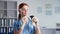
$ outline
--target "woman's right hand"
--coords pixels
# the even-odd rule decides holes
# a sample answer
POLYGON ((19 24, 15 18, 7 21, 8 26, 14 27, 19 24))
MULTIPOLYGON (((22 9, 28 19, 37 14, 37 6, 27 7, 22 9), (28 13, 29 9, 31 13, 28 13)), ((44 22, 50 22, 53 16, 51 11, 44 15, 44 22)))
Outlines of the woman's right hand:
POLYGON ((25 25, 27 22, 28 19, 25 15, 22 19, 22 23, 23 22, 21 26, 21 30, 23 30, 25 25))
POLYGON ((23 24, 24 23, 27 23, 28 19, 27 16, 24 16, 22 19, 23 24))

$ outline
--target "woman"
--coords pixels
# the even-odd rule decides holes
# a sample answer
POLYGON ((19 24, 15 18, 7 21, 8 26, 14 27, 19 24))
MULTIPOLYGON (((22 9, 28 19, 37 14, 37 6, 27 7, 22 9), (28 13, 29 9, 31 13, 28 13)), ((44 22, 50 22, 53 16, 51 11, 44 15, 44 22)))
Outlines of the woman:
POLYGON ((22 4, 19 4, 19 8, 18 9, 19 13, 18 20, 14 22, 14 34, 41 34, 40 28, 39 27, 37 23, 36 24, 32 18, 32 20, 27 17, 28 13, 28 4, 24 3, 20 3, 22 4), (33 21, 35 24, 36 25, 33 25, 33 21))

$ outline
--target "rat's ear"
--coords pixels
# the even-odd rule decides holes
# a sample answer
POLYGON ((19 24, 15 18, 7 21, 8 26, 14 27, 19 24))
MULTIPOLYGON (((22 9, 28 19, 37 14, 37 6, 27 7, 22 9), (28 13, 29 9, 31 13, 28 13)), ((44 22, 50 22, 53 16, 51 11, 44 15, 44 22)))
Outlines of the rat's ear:
POLYGON ((32 19, 34 16, 35 15, 31 15, 30 18, 32 19))

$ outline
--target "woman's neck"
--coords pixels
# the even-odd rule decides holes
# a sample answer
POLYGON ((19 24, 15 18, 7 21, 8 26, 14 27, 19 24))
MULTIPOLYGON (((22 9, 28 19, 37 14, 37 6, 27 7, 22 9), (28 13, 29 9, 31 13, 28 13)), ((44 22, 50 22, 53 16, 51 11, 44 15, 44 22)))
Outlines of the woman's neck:
POLYGON ((25 16, 21 16, 21 20, 23 17, 27 17, 25 16))

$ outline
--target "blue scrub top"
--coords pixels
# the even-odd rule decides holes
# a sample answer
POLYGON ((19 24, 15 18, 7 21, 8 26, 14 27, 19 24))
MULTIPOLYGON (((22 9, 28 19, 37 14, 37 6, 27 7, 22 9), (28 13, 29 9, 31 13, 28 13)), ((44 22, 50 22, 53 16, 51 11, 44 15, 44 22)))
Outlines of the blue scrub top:
MULTIPOLYGON (((35 27, 33 25, 31 20, 29 19, 23 30, 22 34, 34 34, 35 32, 35 27)), ((18 20, 14 22, 14 30, 19 30, 22 24, 22 20, 18 20)))

